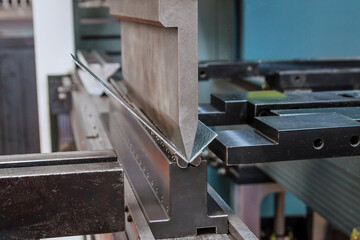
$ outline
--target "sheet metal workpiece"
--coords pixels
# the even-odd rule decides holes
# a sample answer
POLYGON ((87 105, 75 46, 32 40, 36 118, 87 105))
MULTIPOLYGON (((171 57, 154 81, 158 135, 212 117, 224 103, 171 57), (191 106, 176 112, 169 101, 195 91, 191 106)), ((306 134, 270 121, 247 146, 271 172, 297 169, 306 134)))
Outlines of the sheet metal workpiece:
POLYGON ((121 155, 121 160, 128 177, 137 194, 138 200, 142 208, 149 225, 153 233, 156 238, 170 238, 177 237, 194 236, 203 229, 211 233, 226 234, 228 231, 228 219, 226 214, 222 210, 207 193, 207 167, 205 161, 201 161, 199 166, 195 167, 181 168, 176 164, 176 160, 165 149, 161 149, 154 141, 152 137, 134 117, 127 111, 117 101, 112 100, 112 108, 108 117, 109 130, 108 134, 118 155, 121 155))
POLYGON ((191 165, 197 166, 202 162, 198 159, 202 152, 208 145, 216 136, 216 133, 202 123, 203 122, 198 121, 197 128, 195 132, 195 139, 190 157, 191 158, 186 157, 170 139, 150 120, 148 118, 139 108, 126 97, 123 91, 124 87, 120 82, 116 82, 112 80, 106 81, 100 78, 80 61, 80 60, 71 54, 74 61, 78 66, 92 77, 96 81, 102 85, 102 86, 110 95, 116 101, 131 115, 137 119, 148 132, 150 132, 155 141, 160 147, 162 149, 166 148, 172 156, 180 167, 185 168, 191 165))
POLYGON ((110 150, 101 151, 66 152, 46 154, 31 154, 4 156, 0 156, 0 225, 1 239, 33 239, 112 232, 124 230, 124 194, 123 171, 114 152, 110 150))
POLYGON ((271 91, 269 92, 249 92, 226 94, 216 94, 212 96, 211 106, 199 107, 200 118, 209 125, 240 124, 248 124, 247 128, 217 131, 218 135, 217 139, 210 144, 209 148, 228 165, 235 165, 245 163, 253 163, 321 158, 338 157, 360 155, 360 150, 356 140, 360 135, 360 124, 355 113, 344 110, 353 107, 360 106, 360 91, 341 91, 309 93, 283 94, 271 91), (281 112, 291 110, 297 109, 294 114, 281 112))
POLYGON ((177 147, 187 159, 191 158, 198 121, 197 113, 198 99, 198 40, 197 20, 198 0, 111 0, 110 5, 110 13, 114 16, 121 19, 122 71, 128 90, 129 97, 159 128, 177 147))

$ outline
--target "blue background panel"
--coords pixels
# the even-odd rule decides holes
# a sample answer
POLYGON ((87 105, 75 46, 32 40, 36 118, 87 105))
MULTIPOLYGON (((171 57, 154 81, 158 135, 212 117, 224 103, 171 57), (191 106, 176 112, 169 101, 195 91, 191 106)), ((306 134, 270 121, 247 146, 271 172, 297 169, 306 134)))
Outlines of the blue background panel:
POLYGON ((243 25, 243 59, 282 59, 303 58, 326 57, 347 57, 360 55, 360 1, 356 0, 346 0, 342 1, 336 0, 276 0, 272 1, 268 0, 244 0, 243 25))

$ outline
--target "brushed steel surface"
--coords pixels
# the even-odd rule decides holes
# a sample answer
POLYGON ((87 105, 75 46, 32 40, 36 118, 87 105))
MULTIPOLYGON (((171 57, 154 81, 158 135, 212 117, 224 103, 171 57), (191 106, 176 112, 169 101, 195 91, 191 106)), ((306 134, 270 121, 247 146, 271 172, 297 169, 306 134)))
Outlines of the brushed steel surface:
POLYGON ((191 157, 198 121, 197 115, 198 95, 198 39, 198 16, 198 0, 112 0, 110 4, 110 13, 121 20, 121 43, 122 71, 128 91, 128 96, 161 130, 177 147, 187 159, 191 157))

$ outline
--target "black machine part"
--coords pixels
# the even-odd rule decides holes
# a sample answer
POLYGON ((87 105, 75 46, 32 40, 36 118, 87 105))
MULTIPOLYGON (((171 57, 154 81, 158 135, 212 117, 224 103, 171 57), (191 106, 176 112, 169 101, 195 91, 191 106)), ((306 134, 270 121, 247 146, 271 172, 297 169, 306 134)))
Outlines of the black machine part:
POLYGON ((228 125, 230 129, 217 130, 218 136, 208 147, 228 165, 235 165, 245 163, 254 163, 321 158, 352 156, 359 155, 360 124, 357 110, 360 105, 360 91, 339 91, 283 94, 275 91, 263 91, 261 92, 246 92, 219 94, 212 94, 211 105, 199 105, 199 119, 209 126, 217 126, 228 125), (248 126, 246 127, 231 128, 229 125, 248 126))
POLYGON ((263 76, 270 88, 281 91, 305 89, 314 91, 337 90, 349 90, 360 87, 360 60, 357 58, 341 58, 339 59, 315 59, 293 60, 271 61, 242 61, 230 62, 226 61, 204 62, 199 62, 199 80, 207 80, 211 78, 229 78, 235 80, 243 80, 248 77, 263 76))
POLYGON ((33 239, 112 232, 124 230, 124 191, 123 170, 113 150, 105 150, 101 151, 89 151, 67 152, 44 154, 32 154, 0 156, 0 213, 0 227, 2 239, 33 239))

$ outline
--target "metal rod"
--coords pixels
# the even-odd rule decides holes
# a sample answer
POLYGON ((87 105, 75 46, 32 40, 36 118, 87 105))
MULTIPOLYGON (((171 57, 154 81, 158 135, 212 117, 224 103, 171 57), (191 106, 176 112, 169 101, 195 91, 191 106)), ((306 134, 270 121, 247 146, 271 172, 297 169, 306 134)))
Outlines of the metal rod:
POLYGON ((284 211, 285 199, 285 193, 283 192, 279 193, 276 193, 275 196, 275 212, 274 227, 274 231, 277 237, 281 237, 285 235, 285 215, 284 211))

